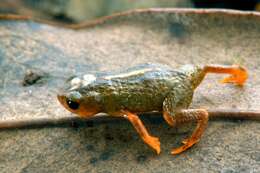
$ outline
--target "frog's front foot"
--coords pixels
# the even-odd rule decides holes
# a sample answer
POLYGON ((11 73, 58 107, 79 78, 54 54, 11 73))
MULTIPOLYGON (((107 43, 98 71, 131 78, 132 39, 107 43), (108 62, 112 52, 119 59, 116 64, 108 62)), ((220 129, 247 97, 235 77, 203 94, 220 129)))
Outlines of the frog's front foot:
POLYGON ((155 150, 158 155, 160 152, 160 142, 158 138, 150 135, 140 119, 139 119, 138 115, 135 114, 128 111, 121 111, 121 114, 124 115, 123 117, 129 120, 132 124, 138 133, 145 143, 155 150))
POLYGON ((160 143, 159 138, 151 136, 146 136, 148 137, 144 137, 143 139, 146 144, 147 144, 156 151, 157 154, 161 153, 160 152, 160 143))

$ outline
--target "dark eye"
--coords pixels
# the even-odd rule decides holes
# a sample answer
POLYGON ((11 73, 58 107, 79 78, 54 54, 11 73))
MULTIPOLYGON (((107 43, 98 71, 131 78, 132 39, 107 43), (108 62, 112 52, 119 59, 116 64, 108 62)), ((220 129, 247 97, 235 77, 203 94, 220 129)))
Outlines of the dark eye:
POLYGON ((67 99, 67 103, 70 108, 74 110, 78 109, 79 107, 79 103, 70 99, 67 99))

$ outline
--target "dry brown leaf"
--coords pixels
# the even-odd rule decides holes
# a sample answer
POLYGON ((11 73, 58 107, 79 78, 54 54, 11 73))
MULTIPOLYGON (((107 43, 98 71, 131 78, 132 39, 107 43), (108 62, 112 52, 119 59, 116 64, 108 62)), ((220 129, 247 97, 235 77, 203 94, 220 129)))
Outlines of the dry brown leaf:
MULTIPOLYGON (((186 63, 207 64, 240 64, 246 67, 251 75, 244 88, 219 84, 218 80, 223 76, 209 75, 197 90, 192 107, 219 108, 260 109, 260 82, 259 78, 260 52, 260 13, 255 13, 221 10, 149 9, 151 10, 138 10, 103 18, 94 22, 63 27, 41 23, 36 20, 15 16, 8 17, 0 15, 0 116, 0 120, 21 119, 30 119, 46 117, 54 118, 72 116, 57 103, 56 95, 59 87, 65 79, 77 73, 83 73, 124 68, 141 63, 152 62, 167 64, 176 67, 186 63), (32 71, 35 80, 31 86, 23 86, 24 78, 29 76, 32 71)), ((161 138, 163 153, 157 157, 137 137, 133 129, 127 122, 98 124, 88 128, 52 128, 10 131, 1 131, 0 142, 0 168, 5 172, 98 172, 106 171, 113 172, 215 172, 219 171, 252 172, 259 172, 259 147, 260 135, 259 122, 241 122, 219 121, 210 124, 200 143, 187 152, 177 157, 169 155, 170 149, 179 145, 184 135, 173 133, 174 129, 168 130, 166 123, 147 123, 151 133, 161 138)))

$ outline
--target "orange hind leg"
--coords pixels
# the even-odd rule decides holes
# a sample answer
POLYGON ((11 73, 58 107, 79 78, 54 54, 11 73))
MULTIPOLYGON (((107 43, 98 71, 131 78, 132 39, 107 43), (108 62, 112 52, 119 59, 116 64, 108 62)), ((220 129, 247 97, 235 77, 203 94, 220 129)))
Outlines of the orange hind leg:
POLYGON ((191 137, 188 138, 182 141, 183 145, 180 147, 172 150, 171 154, 179 154, 183 152, 191 147, 198 142, 199 142, 200 139, 207 126, 208 120, 208 113, 206 110, 202 109, 188 109, 186 110, 182 110, 178 112, 178 114, 175 119, 176 123, 182 123, 192 121, 197 121, 197 125, 191 136, 191 137))
POLYGON ((206 65, 204 68, 205 73, 220 73, 229 74, 231 75, 225 78, 220 82, 225 83, 231 83, 239 85, 243 85, 247 79, 248 78, 248 74, 245 68, 242 67, 237 65, 229 66, 211 65, 206 65))

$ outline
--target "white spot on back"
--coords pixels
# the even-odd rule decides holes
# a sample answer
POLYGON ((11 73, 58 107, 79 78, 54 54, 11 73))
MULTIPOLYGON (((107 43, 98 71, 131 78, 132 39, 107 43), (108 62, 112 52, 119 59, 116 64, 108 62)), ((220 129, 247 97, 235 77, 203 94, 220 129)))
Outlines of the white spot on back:
POLYGON ((77 77, 73 78, 71 81, 71 85, 75 86, 73 85, 79 85, 81 83, 81 79, 77 77))
POLYGON ((88 85, 96 80, 96 77, 92 74, 87 74, 83 76, 82 84, 85 86, 88 85))
POLYGON ((74 78, 70 81, 71 87, 69 90, 73 90, 79 88, 81 84, 81 79, 77 77, 74 78))

